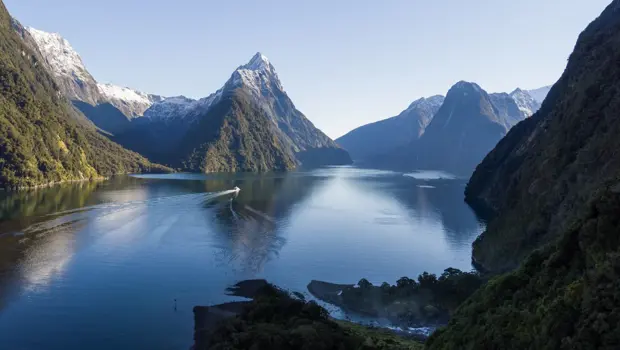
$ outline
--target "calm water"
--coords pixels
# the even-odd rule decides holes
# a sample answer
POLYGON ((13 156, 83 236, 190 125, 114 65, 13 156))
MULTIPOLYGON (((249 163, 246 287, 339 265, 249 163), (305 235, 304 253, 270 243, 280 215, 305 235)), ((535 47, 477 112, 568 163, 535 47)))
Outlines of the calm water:
POLYGON ((263 277, 284 287, 303 292, 310 279, 353 283, 365 276, 373 283, 392 282, 402 276, 415 276, 424 271, 439 273, 449 266, 470 270, 471 243, 483 228, 463 200, 464 181, 420 174, 405 174, 342 167, 278 175, 172 175, 116 178, 102 183, 85 183, 32 192, 12 194, 0 193, 0 343, 3 349, 123 349, 127 348, 188 349, 193 337, 193 306, 230 301, 224 294, 225 287, 241 279, 263 277), (242 188, 238 196, 225 192, 235 186, 242 188))

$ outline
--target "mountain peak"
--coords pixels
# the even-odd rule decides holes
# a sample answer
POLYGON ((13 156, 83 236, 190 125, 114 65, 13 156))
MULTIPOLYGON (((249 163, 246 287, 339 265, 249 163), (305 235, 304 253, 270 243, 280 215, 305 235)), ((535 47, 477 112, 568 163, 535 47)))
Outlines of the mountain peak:
POLYGON ((261 52, 257 52, 247 64, 238 67, 227 84, 231 84, 236 87, 243 85, 248 87, 259 95, 264 88, 270 86, 283 91, 283 89, 276 72, 275 69, 266 56, 264 56, 261 52))
POLYGON ((271 66, 269 59, 264 55, 260 52, 257 52, 251 59, 248 63, 240 67, 240 68, 244 69, 253 70, 260 70, 269 69, 271 66))
POLYGON ((453 85, 450 89, 447 94, 446 98, 450 97, 463 96, 468 96, 468 94, 479 95, 484 93, 484 91, 478 84, 471 82, 464 81, 460 81, 453 85))

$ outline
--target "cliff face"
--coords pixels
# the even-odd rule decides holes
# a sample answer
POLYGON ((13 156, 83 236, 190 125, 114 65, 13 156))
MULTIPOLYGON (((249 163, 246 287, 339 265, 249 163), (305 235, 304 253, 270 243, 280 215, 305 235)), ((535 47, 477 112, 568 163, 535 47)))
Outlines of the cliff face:
POLYGON ((620 121, 618 115, 620 101, 620 3, 614 0, 596 21, 590 24, 580 36, 563 75, 551 90, 538 113, 515 127, 508 134, 477 168, 466 189, 466 201, 490 210, 494 215, 487 229, 474 244, 474 259, 481 267, 493 271, 502 271, 516 267, 532 250, 556 238, 575 215, 575 211, 599 185, 620 172, 620 121))

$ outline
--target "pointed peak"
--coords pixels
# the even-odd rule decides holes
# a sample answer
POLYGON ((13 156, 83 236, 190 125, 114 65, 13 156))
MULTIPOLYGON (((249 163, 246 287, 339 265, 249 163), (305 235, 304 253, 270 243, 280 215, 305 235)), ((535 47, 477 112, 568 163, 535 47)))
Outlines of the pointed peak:
POLYGON ((267 68, 271 66, 269 59, 264 55, 260 52, 257 52, 248 63, 240 67, 240 68, 244 69, 255 70, 259 70, 267 68))
POLYGON ((520 88, 517 87, 515 90, 510 93, 510 95, 521 94, 527 93, 525 91, 520 88))

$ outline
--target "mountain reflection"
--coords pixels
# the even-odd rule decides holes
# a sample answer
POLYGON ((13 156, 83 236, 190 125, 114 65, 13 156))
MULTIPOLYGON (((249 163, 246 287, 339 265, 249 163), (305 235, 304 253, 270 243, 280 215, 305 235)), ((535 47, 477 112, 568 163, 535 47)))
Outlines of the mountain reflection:
POLYGON ((469 206, 463 203, 464 193, 464 182, 457 180, 445 180, 423 181, 403 176, 400 178, 389 177, 372 179, 373 182, 384 181, 382 188, 417 216, 426 217, 436 217, 443 225, 446 243, 455 248, 466 246, 482 231, 482 221, 469 206))
POLYGON ((228 197, 217 201, 212 201, 205 203, 205 208, 213 209, 215 218, 212 222, 217 234, 218 245, 223 248, 218 258, 222 264, 228 265, 233 269, 252 274, 260 272, 266 262, 275 257, 286 243, 286 238, 282 236, 282 228, 286 227, 290 216, 296 204, 304 200, 321 179, 317 178, 297 176, 270 177, 254 179, 235 183, 241 188, 241 192, 233 198, 228 197))

